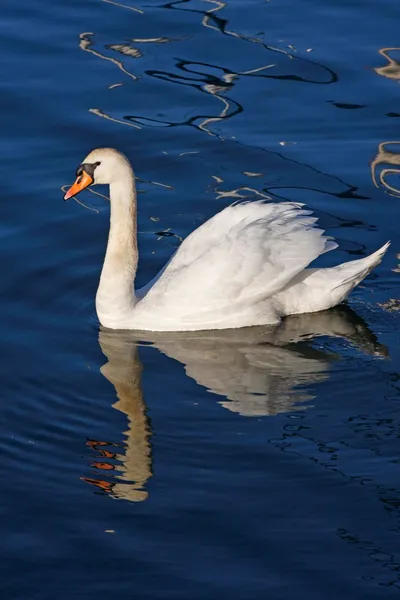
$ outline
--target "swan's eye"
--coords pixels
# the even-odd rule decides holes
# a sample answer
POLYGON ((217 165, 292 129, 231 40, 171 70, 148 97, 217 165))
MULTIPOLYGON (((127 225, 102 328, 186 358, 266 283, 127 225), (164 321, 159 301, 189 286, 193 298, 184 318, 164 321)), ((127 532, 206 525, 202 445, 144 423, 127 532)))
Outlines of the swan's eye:
POLYGON ((84 172, 88 175, 93 179, 94 179, 94 172, 97 166, 98 166, 102 163, 98 162, 94 162, 96 163, 84 163, 78 166, 76 170, 76 177, 78 178, 82 176, 84 172))

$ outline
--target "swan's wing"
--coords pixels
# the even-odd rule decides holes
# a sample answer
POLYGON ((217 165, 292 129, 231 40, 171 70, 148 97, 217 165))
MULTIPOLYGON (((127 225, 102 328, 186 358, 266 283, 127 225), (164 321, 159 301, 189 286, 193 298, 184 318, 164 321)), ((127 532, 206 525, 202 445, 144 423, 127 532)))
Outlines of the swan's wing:
POLYGON ((311 216, 311 211, 303 210, 301 204, 291 203, 279 203, 249 202, 230 206, 204 224, 184 241, 161 275, 143 299, 144 304, 166 310, 170 313, 175 308, 181 319, 193 314, 220 313, 225 308, 230 311, 234 307, 248 307, 274 295, 322 253, 335 248, 336 244, 323 235, 323 230, 313 227, 317 219, 311 216))
MULTIPOLYGON (((157 275, 147 284, 135 292, 139 298, 146 295, 149 291, 164 274, 168 268, 170 277, 174 270, 175 271, 183 268, 189 266, 207 250, 220 241, 222 237, 228 234, 231 229, 241 221, 245 219, 255 219, 260 213, 259 209, 261 202, 244 202, 232 204, 209 219, 192 232, 182 243, 179 248, 157 275)), ((263 204, 263 214, 267 214, 273 210, 274 204, 263 204)))

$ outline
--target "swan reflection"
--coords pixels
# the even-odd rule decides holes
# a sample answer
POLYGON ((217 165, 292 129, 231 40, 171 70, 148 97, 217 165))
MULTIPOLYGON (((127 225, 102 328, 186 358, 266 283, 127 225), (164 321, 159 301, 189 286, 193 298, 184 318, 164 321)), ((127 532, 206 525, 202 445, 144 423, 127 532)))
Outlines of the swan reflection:
POLYGON ((107 361, 100 369, 101 373, 114 387, 118 400, 112 407, 126 414, 128 423, 127 430, 122 433, 126 440, 121 445, 95 440, 90 440, 86 443, 97 455, 97 460, 91 461, 91 466, 96 472, 100 470, 102 474, 101 478, 82 478, 87 482, 106 492, 115 498, 133 501, 143 501, 149 496, 144 489, 145 484, 152 475, 151 444, 150 446, 151 430, 141 387, 142 365, 139 359, 137 344, 124 334, 119 335, 114 332, 100 331, 99 342, 103 354, 107 357, 107 361), (105 475, 113 473, 113 482, 103 478, 105 475))
POLYGON ((381 170, 379 174, 379 181, 385 188, 389 194, 398 197, 400 196, 400 187, 397 188, 386 181, 386 175, 400 175, 400 141, 387 141, 379 144, 378 148, 378 152, 371 163, 371 175, 373 182, 376 187, 379 187, 377 181, 376 173, 378 165, 391 165, 390 167, 386 167, 381 170))
POLYGON ((382 357, 387 355, 386 348, 380 344, 361 318, 348 308, 343 306, 330 311, 287 318, 278 326, 245 328, 235 330, 174 333, 159 333, 101 330, 99 334, 99 344, 108 361, 101 367, 101 373, 114 386, 118 401, 112 406, 126 414, 128 423, 124 443, 120 445, 91 440, 87 443, 98 456, 90 465, 101 472, 101 479, 85 478, 86 482, 94 485, 115 498, 137 501, 145 500, 149 495, 144 488, 152 473, 151 438, 152 434, 141 387, 142 367, 137 349, 143 342, 151 344, 165 355, 183 364, 187 375, 209 391, 221 398, 219 405, 243 416, 270 416, 289 411, 304 410, 314 397, 312 386, 328 378, 331 361, 340 360, 340 355, 330 350, 327 343, 315 348, 315 339, 322 336, 345 339, 365 353, 382 357), (112 474, 112 481, 106 478, 112 474))

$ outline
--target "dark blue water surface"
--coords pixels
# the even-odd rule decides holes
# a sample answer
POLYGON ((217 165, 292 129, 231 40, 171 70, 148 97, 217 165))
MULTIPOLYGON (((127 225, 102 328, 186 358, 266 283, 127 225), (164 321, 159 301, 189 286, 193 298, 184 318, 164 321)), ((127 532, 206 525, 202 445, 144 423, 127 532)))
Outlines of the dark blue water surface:
POLYGON ((399 303, 400 241, 400 1, 270 0, 181 0, 165 3, 154 0, 125 5, 113 0, 16 0, 2 5, 0 27, 1 62, 0 217, 2 371, 1 438, 1 597, 8 600, 131 599, 211 600, 368 599, 398 597, 400 585, 400 323, 399 303), (289 319, 279 327, 214 333, 149 335, 99 330, 93 303, 108 230, 108 203, 88 193, 82 198, 93 210, 62 201, 61 187, 72 182, 77 164, 96 146, 116 146, 131 158, 139 181, 140 285, 151 279, 192 229, 236 199, 262 197, 306 201, 341 247, 325 259, 326 265, 364 256, 391 238, 392 244, 384 261, 353 294, 348 305, 324 314, 289 319))

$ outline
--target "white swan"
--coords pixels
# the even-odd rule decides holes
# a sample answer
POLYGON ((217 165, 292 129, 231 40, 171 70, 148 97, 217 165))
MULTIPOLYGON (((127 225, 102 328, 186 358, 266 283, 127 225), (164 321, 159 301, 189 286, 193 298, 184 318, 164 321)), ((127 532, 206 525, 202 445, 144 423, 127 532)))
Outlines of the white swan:
POLYGON ((137 200, 134 176, 130 163, 122 153, 109 147, 92 150, 76 171, 77 179, 65 196, 66 200, 92 184, 109 184, 111 208, 110 227, 107 249, 96 298, 97 315, 102 325, 108 328, 156 331, 186 331, 233 328, 276 323, 287 315, 321 311, 337 305, 381 260, 388 247, 389 243, 370 256, 329 268, 307 268, 318 256, 337 247, 336 242, 323 235, 324 231, 315 227, 316 218, 300 204, 292 202, 268 203, 261 201, 237 203, 226 208, 206 222, 188 236, 163 269, 147 286, 135 292, 133 287, 138 261, 137 230, 137 200))

